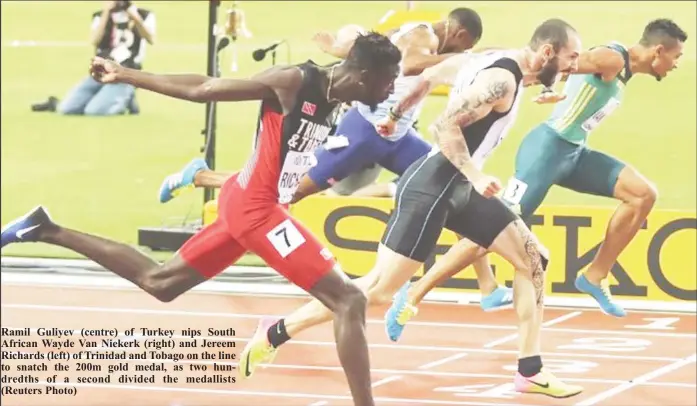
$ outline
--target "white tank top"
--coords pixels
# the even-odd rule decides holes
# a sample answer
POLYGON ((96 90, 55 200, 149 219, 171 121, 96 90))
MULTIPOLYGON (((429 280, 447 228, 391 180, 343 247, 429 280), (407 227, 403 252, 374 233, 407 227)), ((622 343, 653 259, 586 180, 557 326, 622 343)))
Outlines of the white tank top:
MULTIPOLYGON (((481 169, 486 160, 506 136, 516 119, 523 90, 522 81, 522 73, 518 65, 509 60, 504 64, 518 79, 515 97, 510 110, 504 113, 491 112, 485 117, 462 130, 470 153, 476 165, 481 169)), ((496 63, 500 63, 504 59, 513 59, 515 51, 504 50, 502 51, 492 51, 481 54, 474 58, 458 72, 449 96, 448 107, 456 103, 459 95, 464 89, 471 85, 478 73, 496 63)))
MULTIPOLYGON (((394 84, 394 93, 389 96, 388 99, 378 105, 376 110, 372 112, 369 106, 361 103, 355 103, 360 114, 368 121, 374 124, 388 116, 389 110, 412 91, 418 80, 418 76, 404 76, 400 73, 394 84)), ((397 141, 404 136, 418 118, 424 103, 424 99, 409 110, 404 113, 402 117, 397 123, 394 134, 384 138, 391 141, 397 141)), ((404 24, 390 38, 394 44, 402 37, 409 32, 418 27, 425 27, 435 34, 432 24, 424 22, 418 22, 404 24)))

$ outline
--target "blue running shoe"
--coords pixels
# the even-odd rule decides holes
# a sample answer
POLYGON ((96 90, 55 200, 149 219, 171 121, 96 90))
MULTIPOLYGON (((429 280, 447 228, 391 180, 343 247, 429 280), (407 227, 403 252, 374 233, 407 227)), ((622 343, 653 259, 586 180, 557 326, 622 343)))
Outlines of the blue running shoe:
POLYGON ((575 282, 575 287, 581 292, 591 295, 598 303, 603 313, 617 317, 625 317, 627 312, 619 305, 613 302, 613 300, 607 279, 602 279, 600 286, 592 284, 586 277, 584 273, 581 273, 577 278, 575 282))
POLYGON ((166 203, 183 192, 194 188, 194 178, 196 173, 202 170, 207 170, 209 169, 205 161, 200 158, 195 158, 180 171, 170 175, 165 178, 160 188, 159 197, 161 203, 166 203))
POLYGON ((512 306, 513 302, 513 289, 503 286, 498 286, 493 292, 486 296, 482 297, 480 304, 481 308, 486 312, 491 312, 504 309, 512 306))
POLYGON ((39 233, 43 227, 53 224, 47 211, 42 206, 38 206, 23 216, 13 221, 5 226, 0 233, 0 249, 12 243, 33 242, 38 242, 39 233))
POLYGON ((418 309, 409 302, 407 293, 411 283, 408 280, 397 293, 394 298, 391 306, 386 313, 385 318, 385 322, 386 332, 389 338, 394 342, 398 341, 403 331, 405 324, 414 316, 418 313, 418 309))

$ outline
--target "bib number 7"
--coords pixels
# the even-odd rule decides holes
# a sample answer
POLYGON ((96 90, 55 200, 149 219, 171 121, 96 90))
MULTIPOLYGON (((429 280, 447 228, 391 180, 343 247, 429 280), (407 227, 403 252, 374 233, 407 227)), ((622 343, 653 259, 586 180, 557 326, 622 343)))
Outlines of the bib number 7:
POLYGON ((290 219, 286 219, 267 233, 266 237, 271 243, 276 251, 280 254, 282 258, 285 258, 303 244, 306 240, 290 219))

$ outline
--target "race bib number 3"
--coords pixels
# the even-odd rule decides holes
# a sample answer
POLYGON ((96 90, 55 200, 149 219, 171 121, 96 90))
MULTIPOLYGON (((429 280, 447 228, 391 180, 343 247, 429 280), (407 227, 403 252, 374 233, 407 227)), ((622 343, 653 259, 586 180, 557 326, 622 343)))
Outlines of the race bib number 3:
POLYGON ((510 178, 507 186, 502 197, 504 200, 513 205, 518 205, 522 199, 523 196, 528 187, 526 183, 519 180, 515 178, 510 178))
POLYGON ((266 236, 278 253, 279 253, 283 259, 307 241, 306 240, 290 219, 287 219, 271 230, 266 236))

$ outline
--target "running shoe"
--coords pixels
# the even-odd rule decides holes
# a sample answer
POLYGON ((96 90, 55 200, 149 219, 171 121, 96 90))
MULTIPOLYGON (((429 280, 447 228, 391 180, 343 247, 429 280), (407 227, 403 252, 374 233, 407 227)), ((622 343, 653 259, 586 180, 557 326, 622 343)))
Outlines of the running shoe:
POLYGON ((388 337, 394 342, 398 341, 407 322, 418 313, 418 309, 408 300, 408 291, 411 284, 408 280, 397 293, 394 298, 391 306, 386 313, 385 318, 385 326, 388 337))
POLYGON ((209 169, 204 159, 196 158, 190 162, 180 171, 170 175, 165 178, 160 188, 159 197, 161 203, 165 203, 169 201, 180 194, 185 191, 194 189, 194 178, 196 173, 202 170, 207 170, 209 169))
POLYGON ((276 318, 262 318, 259 323, 255 334, 244 349, 240 356, 239 367, 240 374, 244 378, 250 378, 254 372, 257 366, 263 363, 272 363, 277 353, 277 348, 274 348, 269 342, 267 336, 268 329, 279 320, 276 318))
POLYGON ((486 312, 490 312, 504 309, 513 305, 513 289, 503 286, 499 286, 492 292, 488 295, 482 297, 480 304, 481 308, 486 312))
POLYGON ((16 219, 5 226, 0 233, 0 248, 3 248, 7 245, 12 243, 37 242, 39 233, 43 227, 53 224, 51 219, 48 213, 43 206, 38 206, 23 216, 16 219))
POLYGON ((520 373, 516 373, 514 380, 515 391, 523 393, 528 393, 541 394, 555 398, 565 398, 577 395, 583 391, 583 387, 575 385, 570 385, 563 382, 550 373, 543 368, 541 372, 531 377, 523 377, 520 373))
POLYGON ((577 278, 575 282, 575 287, 581 292, 586 293, 593 297, 599 305, 602 312, 608 315, 619 317, 626 317, 626 311, 619 305, 614 302, 609 287, 607 279, 602 279, 600 286, 595 285, 588 280, 584 273, 581 273, 577 278))

